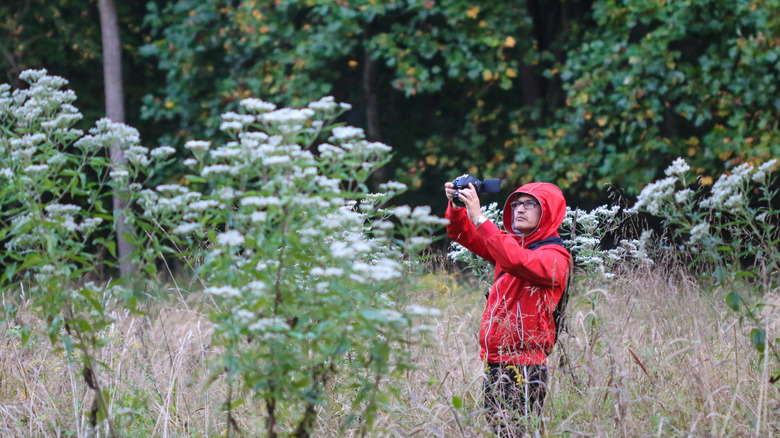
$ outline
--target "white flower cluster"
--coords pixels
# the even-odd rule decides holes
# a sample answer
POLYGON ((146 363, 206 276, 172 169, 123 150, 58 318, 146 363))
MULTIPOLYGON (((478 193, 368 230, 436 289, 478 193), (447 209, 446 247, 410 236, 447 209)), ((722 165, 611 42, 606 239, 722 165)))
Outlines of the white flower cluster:
POLYGON ((163 160, 167 158, 176 153, 176 149, 170 146, 161 146, 151 150, 150 154, 154 159, 159 160, 163 160))
POLYGON ((289 325, 285 321, 279 317, 272 317, 270 318, 261 318, 256 321, 247 328, 251 331, 258 333, 262 333, 272 331, 285 331, 290 329, 289 325))
POLYGON ((334 241, 330 245, 330 253, 333 258, 340 259, 352 259, 362 254, 371 252, 374 248, 375 243, 371 240, 368 240, 362 233, 354 232, 349 232, 344 235, 343 239, 334 241))
POLYGON ((722 174, 714 184, 709 198, 702 200, 700 204, 702 208, 737 210, 744 206, 747 201, 746 195, 753 168, 749 163, 744 163, 733 169, 731 175, 722 174))
POLYGON ((211 295, 224 298, 240 298, 241 294, 239 290, 234 287, 225 285, 226 286, 215 286, 207 287, 204 292, 211 295))
POLYGON ((413 209, 407 205, 403 205, 395 208, 393 211, 394 215, 402 221, 406 221, 418 224, 427 225, 446 225, 450 222, 446 219, 437 217, 431 214, 431 206, 418 206, 413 209))
POLYGON ((71 90, 59 90, 69 82, 61 77, 48 75, 45 69, 40 70, 24 70, 19 77, 30 84, 30 88, 14 90, 11 94, 9 85, 5 84, 0 88, 0 118, 12 120, 11 126, 22 130, 37 129, 35 124, 40 124, 40 128, 53 133, 65 134, 70 136, 81 131, 68 129, 71 125, 83 117, 72 104, 76 99, 75 93, 71 90))
POLYGON ((684 174, 690 170, 690 166, 683 157, 679 157, 673 161, 671 165, 664 171, 667 176, 680 176, 684 174))
POLYGON ((217 235, 217 241, 220 246, 227 246, 234 247, 239 246, 243 244, 245 240, 243 235, 239 231, 235 230, 229 230, 225 232, 217 235))
POLYGON ((676 184, 678 180, 677 176, 671 176, 649 184, 643 188, 636 202, 632 208, 633 211, 640 211, 645 210, 654 215, 660 215, 664 207, 670 200, 674 198, 676 184))
POLYGON ((341 127, 337 127, 333 128, 332 133, 331 140, 340 142, 344 142, 350 140, 359 140, 365 138, 365 134, 363 129, 355 127, 349 126, 345 126, 341 127))
POLYGON ((240 105, 252 112, 260 113, 272 111, 276 109, 276 105, 272 103, 266 102, 256 98, 248 98, 240 101, 240 105))
POLYGON ((149 163, 147 156, 148 149, 137 145, 140 141, 140 134, 136 129, 122 123, 115 123, 107 118, 102 118, 96 122, 96 126, 89 130, 89 135, 84 136, 73 145, 88 152, 96 152, 101 149, 108 150, 116 146, 121 149, 130 162, 140 167, 146 167, 149 163), (131 149, 137 146, 142 149, 131 149))
POLYGON ((337 114, 338 112, 350 110, 352 106, 346 103, 336 103, 333 96, 325 96, 317 101, 309 103, 307 108, 317 111, 321 112, 327 117, 331 117, 337 114))
POLYGON ((301 109, 283 108, 275 111, 264 113, 257 118, 269 124, 283 125, 302 126, 308 120, 316 114, 313 110, 307 108, 301 109))
POLYGON ((352 267, 354 271, 363 277, 353 277, 353 279, 360 281, 364 281, 366 278, 375 281, 385 281, 402 276, 401 265, 397 262, 388 258, 381 258, 370 264, 360 261, 355 261, 352 267))
POLYGON ((211 145, 211 141, 201 140, 189 140, 184 144, 184 148, 189 150, 197 156, 201 156, 206 153, 209 149, 211 145))
POLYGON ((778 160, 776 159, 772 159, 760 165, 758 169, 753 175, 752 178, 753 181, 759 183, 766 183, 769 175, 773 171, 778 160))
POLYGON ((690 237, 689 241, 691 244, 695 244, 704 242, 709 237, 710 233, 710 225, 707 221, 702 221, 702 222, 693 227, 690 232, 690 237))
POLYGON ((238 132, 243 131, 245 127, 255 121, 255 116, 235 113, 231 111, 221 115, 222 121, 219 128, 221 131, 230 132, 238 132))

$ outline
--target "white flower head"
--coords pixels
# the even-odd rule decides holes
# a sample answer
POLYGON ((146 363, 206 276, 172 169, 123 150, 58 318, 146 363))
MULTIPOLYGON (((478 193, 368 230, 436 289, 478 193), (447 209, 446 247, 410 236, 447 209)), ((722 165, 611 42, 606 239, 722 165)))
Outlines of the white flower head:
POLYGON ((263 101, 263 100, 255 98, 248 98, 240 101, 240 105, 247 109, 249 111, 261 113, 272 111, 276 109, 276 105, 272 103, 263 101))
POLYGON ((47 171, 49 170, 49 165, 45 164, 40 164, 36 165, 31 165, 24 168, 24 172, 29 175, 33 176, 37 176, 43 174, 47 171))
POLYGON ((404 206, 399 206, 394 209, 393 212, 395 216, 401 219, 403 219, 407 218, 411 215, 412 211, 410 207, 407 205, 402 205, 404 206))
POLYGON ((150 155, 157 160, 163 160, 167 158, 176 153, 176 149, 170 146, 160 146, 150 151, 150 155))
POLYGON ((217 235, 217 241, 220 246, 239 246, 243 244, 245 239, 243 235, 239 232, 235 230, 230 230, 217 235))
POLYGON ((665 170, 665 174, 668 176, 676 175, 677 176, 681 175, 690 170, 690 167, 686 161, 682 157, 678 157, 677 159, 673 161, 671 165, 665 170))
POLYGON ((349 126, 345 126, 341 127, 337 127, 333 128, 331 140, 332 139, 336 141, 343 142, 350 140, 359 139, 364 139, 365 135, 364 130, 360 128, 349 126))
POLYGON ((190 150, 196 155, 205 153, 209 149, 211 145, 211 141, 197 140, 190 140, 185 143, 184 148, 190 150))
POLYGON ((265 122, 270 123, 286 125, 299 125, 303 123, 314 115, 314 111, 308 108, 300 109, 283 108, 278 110, 264 113, 258 117, 265 122))
POLYGON ((333 112, 338 109, 339 109, 339 105, 335 101, 334 96, 325 96, 317 101, 309 103, 308 108, 328 113, 333 112))
POLYGON ((379 189, 384 192, 392 192, 397 193, 404 192, 407 188, 406 184, 400 182, 394 181, 389 181, 386 183, 380 184, 379 189))
POLYGON ((240 298, 240 291, 232 286, 211 286, 213 287, 208 287, 203 291, 208 294, 225 298, 240 298))
POLYGON ((122 169, 115 169, 111 171, 110 170, 109 175, 110 177, 115 180, 124 180, 128 179, 130 175, 129 171, 122 169))
POLYGON ((200 225, 196 223, 182 223, 173 229, 172 232, 174 234, 189 234, 199 229, 200 225))
POLYGON ((686 203, 686 202, 690 201, 693 197, 694 192, 690 189, 687 188, 682 190, 675 193, 675 201, 680 204, 686 203))
POLYGON ((777 159, 772 159, 760 165, 758 169, 752 177, 752 181, 760 183, 763 182, 767 177, 774 169, 776 162, 777 164, 777 159))
POLYGON ((710 225, 707 221, 703 221, 692 228, 690 232, 690 238, 689 242, 692 244, 703 242, 709 235, 710 225))

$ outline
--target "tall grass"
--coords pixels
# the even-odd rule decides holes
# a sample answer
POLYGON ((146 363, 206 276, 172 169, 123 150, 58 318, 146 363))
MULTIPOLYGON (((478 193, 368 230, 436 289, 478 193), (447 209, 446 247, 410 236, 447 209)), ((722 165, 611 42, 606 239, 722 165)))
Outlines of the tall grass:
MULTIPOLYGON (((594 279, 578 282, 570 303, 568 332, 563 334, 549 361, 550 382, 543 418, 529 418, 527 432, 531 436, 770 436, 780 434, 780 390, 769 382, 766 363, 760 361, 735 313, 726 308, 723 298, 729 290, 705 288, 678 268, 623 272, 609 283, 594 279)), ((112 414, 124 436, 224 436, 227 418, 225 400, 243 397, 222 380, 206 385, 212 374, 205 361, 216 353, 210 344, 211 329, 200 297, 191 295, 186 301, 148 303, 147 315, 117 314, 99 360, 112 366, 102 372, 112 414)), ((460 437, 493 436, 481 412, 482 371, 476 335, 485 298, 481 287, 464 275, 443 272, 424 277, 413 301, 443 311, 431 320, 435 335, 426 345, 412 347, 418 366, 399 382, 402 389, 386 411, 379 414, 373 436, 460 437)), ((62 353, 54 350, 46 337, 22 347, 15 326, 32 320, 32 312, 22 304, 15 321, 0 331, 0 436, 91 436, 87 405, 93 400, 77 365, 66 362, 62 353)), ((338 430, 350 408, 350 388, 342 388, 320 410, 317 436, 356 436, 360 432, 338 430)), ((246 402, 232 414, 242 435, 257 436, 263 429, 263 406, 246 402)), ((770 311, 764 315, 769 337, 778 337, 780 318, 770 311)), ((775 290, 772 302, 780 304, 775 290)))

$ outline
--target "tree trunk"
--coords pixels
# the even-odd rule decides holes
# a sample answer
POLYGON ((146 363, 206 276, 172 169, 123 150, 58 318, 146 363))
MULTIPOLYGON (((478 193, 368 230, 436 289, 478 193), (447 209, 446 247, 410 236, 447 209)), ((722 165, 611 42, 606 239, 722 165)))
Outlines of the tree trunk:
MULTIPOLYGON (((373 37, 373 23, 367 23, 364 28, 364 51, 362 84, 365 97, 367 130, 366 134, 368 141, 381 141, 381 126, 379 114, 379 99, 377 87, 377 70, 378 64, 377 60, 372 58, 371 54, 367 48, 368 42, 373 37)), ((386 171, 386 167, 384 166, 375 171, 371 178, 374 185, 377 186, 387 180, 386 171)))
MULTIPOLYGON (((114 0, 97 0, 100 14, 102 45, 106 116, 112 121, 118 123, 124 123, 125 119, 122 78, 121 50, 117 15, 114 0)), ((127 207, 126 202, 115 192, 113 198, 113 205, 117 235, 117 245, 121 276, 127 278, 134 270, 128 257, 133 248, 124 236, 132 232, 131 228, 126 224, 124 211, 127 207)), ((118 166, 126 165, 126 160, 118 145, 112 145, 110 152, 111 161, 118 166)))

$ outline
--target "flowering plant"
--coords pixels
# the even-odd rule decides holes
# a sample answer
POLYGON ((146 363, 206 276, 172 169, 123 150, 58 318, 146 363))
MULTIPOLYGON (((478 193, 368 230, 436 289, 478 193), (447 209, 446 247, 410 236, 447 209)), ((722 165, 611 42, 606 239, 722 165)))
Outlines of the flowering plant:
MULTIPOLYGON (((664 171, 668 177, 645 186, 632 209, 660 217, 669 233, 670 240, 696 272, 713 280, 716 285, 737 287, 726 295, 726 303, 734 310, 740 312, 755 325, 750 334, 752 344, 763 355, 769 351, 779 364, 780 354, 776 348, 780 338, 768 337, 765 307, 772 305, 762 302, 765 294, 778 286, 776 273, 780 267, 780 231, 777 227, 778 213, 773 203, 778 193, 777 177, 773 174, 778 160, 772 159, 758 165, 743 162, 720 176, 708 191, 698 178, 691 177, 691 168, 683 158, 678 158, 664 171), (751 297, 750 289, 758 293, 751 297)), ((780 373, 774 380, 780 380, 780 373)))
POLYGON ((213 379, 225 378, 230 389, 225 405, 228 428, 237 426, 231 414, 243 400, 264 406, 266 435, 309 436, 315 428, 317 415, 333 390, 351 394, 352 412, 341 425, 367 430, 385 397, 387 377, 401 373, 413 366, 407 346, 430 327, 416 323, 437 312, 417 306, 407 306, 406 287, 418 265, 418 255, 445 221, 432 215, 429 207, 389 206, 389 201, 407 187, 390 181, 373 194, 365 184, 371 173, 390 159, 390 146, 366 140, 362 129, 332 124, 349 106, 327 97, 299 109, 281 108, 253 98, 242 101, 243 113, 224 113, 221 128, 231 139, 223 145, 207 140, 190 140, 183 146, 192 156, 183 161, 189 171, 178 180, 149 187, 148 182, 158 168, 170 164, 177 150, 166 145, 153 149, 141 146, 137 130, 101 119, 88 134, 70 127, 80 118, 72 91, 60 91, 67 81, 33 70, 22 75, 32 86, 24 91, 0 85, 0 181, 0 240, 4 245, 0 258, 6 268, 0 279, 3 288, 33 301, 53 342, 60 342, 68 353, 80 350, 86 381, 96 392, 95 422, 106 418, 111 435, 116 434, 100 382, 98 364, 93 353, 105 343, 104 333, 115 310, 134 309, 135 289, 160 290, 170 281, 181 294, 201 298, 196 304, 209 313, 214 329, 211 343, 219 353, 212 363, 213 379), (110 209, 102 203, 113 192, 127 199, 126 223, 134 229, 132 262, 140 270, 137 278, 106 281, 103 274, 113 255, 115 230, 110 209), (193 281, 182 285, 172 276, 158 276, 157 268, 173 261, 191 269, 193 281), (106 149, 118 145, 126 158, 126 165, 109 162, 106 149))
MULTIPOLYGON (((9 294, 5 323, 11 321, 22 300, 29 301, 45 323, 44 328, 52 343, 61 345, 69 357, 80 360, 86 383, 95 395, 92 411, 93 425, 106 418, 109 430, 115 434, 98 371, 106 365, 98 361, 96 351, 106 343, 105 330, 113 321, 118 306, 134 311, 135 296, 118 282, 99 281, 115 254, 113 218, 105 201, 112 191, 121 191, 130 177, 138 178, 165 164, 162 156, 157 156, 152 163, 138 144, 139 136, 135 129, 102 118, 87 134, 72 126, 83 117, 73 103, 77 97, 71 90, 60 90, 68 83, 64 78, 48 75, 45 70, 27 70, 20 75, 21 79, 29 83, 29 88, 13 90, 6 84, 0 85, 0 221, 0 263, 4 268, 0 276, 0 288, 9 294), (124 150, 129 158, 129 169, 115 167, 106 157, 106 150, 115 146, 124 150)), ((25 324, 18 328, 24 343, 30 341, 32 326, 25 324)))
POLYGON ((241 102, 246 114, 225 113, 221 129, 233 138, 222 146, 198 140, 185 143, 194 156, 184 161, 192 171, 183 177, 183 184, 168 184, 143 190, 139 203, 145 221, 159 225, 162 232, 154 244, 201 261, 194 270, 209 300, 214 300, 214 340, 224 349, 213 370, 237 385, 238 392, 265 404, 267 436, 275 436, 278 428, 295 426, 299 434, 313 431, 318 410, 326 398, 330 382, 337 376, 354 391, 353 416, 345 420, 345 426, 360 417, 363 427, 369 427, 377 407, 382 381, 388 375, 402 372, 413 365, 403 346, 415 329, 412 311, 403 309, 405 276, 416 267, 416 254, 431 242, 431 232, 445 222, 431 215, 430 207, 386 207, 388 201, 407 187, 394 181, 381 185, 381 193, 370 193, 365 182, 372 172, 389 160, 391 147, 366 140, 361 128, 328 125, 349 106, 326 97, 301 109, 275 109, 274 105, 251 98, 241 102), (328 142, 317 142, 329 130, 328 142))

